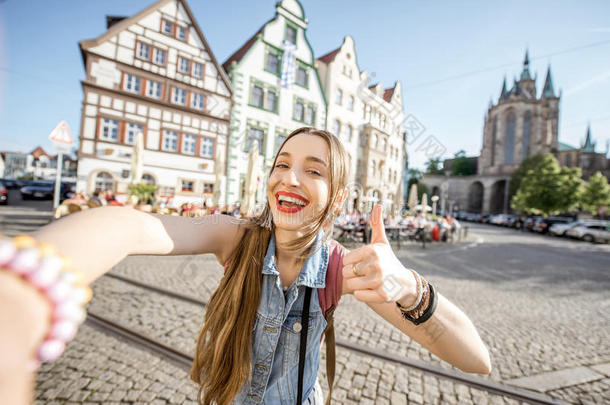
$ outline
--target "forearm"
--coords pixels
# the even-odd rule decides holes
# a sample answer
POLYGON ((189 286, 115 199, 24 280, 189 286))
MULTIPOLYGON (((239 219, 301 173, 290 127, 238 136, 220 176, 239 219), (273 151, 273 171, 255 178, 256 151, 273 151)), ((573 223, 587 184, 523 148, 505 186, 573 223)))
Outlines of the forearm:
POLYGON ((69 256, 73 261, 74 267, 85 272, 85 281, 89 283, 103 274, 130 254, 145 253, 143 247, 146 243, 145 239, 147 234, 145 219, 149 215, 127 207, 101 207, 72 214, 41 228, 31 235, 38 241, 51 243, 57 250, 61 254, 69 256))
POLYGON ((417 326, 405 321, 409 326, 409 330, 416 330, 415 335, 411 334, 414 339, 435 355, 465 372, 472 373, 489 374, 491 370, 491 363, 489 353, 472 322, 459 308, 440 294, 438 294, 438 301, 436 310, 429 320, 417 326))

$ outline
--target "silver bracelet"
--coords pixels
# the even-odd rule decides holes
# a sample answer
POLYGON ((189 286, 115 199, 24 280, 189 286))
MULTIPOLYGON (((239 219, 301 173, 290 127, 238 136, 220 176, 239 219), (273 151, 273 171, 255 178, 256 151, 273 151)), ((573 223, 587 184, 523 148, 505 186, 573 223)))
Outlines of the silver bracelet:
POLYGON ((399 306, 402 311, 408 312, 414 310, 421 302, 424 293, 421 278, 418 273, 411 269, 410 270, 413 274, 416 280, 417 284, 417 288, 418 296, 415 303, 407 308, 405 308, 401 306, 399 306))

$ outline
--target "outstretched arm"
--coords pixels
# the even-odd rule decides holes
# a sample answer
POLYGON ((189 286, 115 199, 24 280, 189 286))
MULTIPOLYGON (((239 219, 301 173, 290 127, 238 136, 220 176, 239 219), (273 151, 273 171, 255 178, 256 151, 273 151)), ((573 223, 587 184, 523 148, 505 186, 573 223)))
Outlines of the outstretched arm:
POLYGON ((415 340, 432 353, 463 371, 470 373, 489 374, 491 370, 490 356, 476 329, 468 317, 456 306, 440 294, 437 294, 437 307, 431 318, 417 326, 404 318, 396 305, 396 301, 406 308, 417 300, 417 287, 415 278, 412 272, 405 268, 395 256, 387 240, 383 226, 381 206, 376 205, 371 216, 372 235, 371 244, 348 253, 343 260, 343 293, 353 293, 356 299, 365 302, 384 319, 415 340))

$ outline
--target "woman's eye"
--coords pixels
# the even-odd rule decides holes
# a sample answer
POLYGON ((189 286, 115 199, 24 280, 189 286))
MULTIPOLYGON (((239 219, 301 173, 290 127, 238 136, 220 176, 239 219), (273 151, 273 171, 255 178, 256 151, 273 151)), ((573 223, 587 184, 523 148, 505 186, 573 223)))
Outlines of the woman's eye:
POLYGON ((318 172, 314 170, 310 170, 309 172, 314 174, 318 176, 320 176, 322 175, 318 172))
POLYGON ((284 167, 288 167, 288 166, 282 163, 279 163, 278 165, 277 163, 275 167, 278 168, 284 167))

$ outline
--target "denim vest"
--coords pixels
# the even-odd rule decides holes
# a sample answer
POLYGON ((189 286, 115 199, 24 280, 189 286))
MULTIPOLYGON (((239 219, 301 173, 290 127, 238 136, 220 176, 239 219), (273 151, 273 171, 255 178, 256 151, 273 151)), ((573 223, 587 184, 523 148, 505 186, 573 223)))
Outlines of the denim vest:
MULTIPOLYGON (((314 254, 307 258, 299 274, 288 290, 284 292, 275 262, 275 237, 272 233, 262 268, 262 290, 260 302, 257 312, 252 337, 252 376, 250 384, 244 384, 232 403, 239 404, 295 404, 298 390, 298 371, 300 332, 302 328, 301 314, 306 287, 313 287, 312 291, 303 386, 303 402, 311 394, 316 382, 319 365, 321 336, 327 325, 319 305, 317 289, 324 287, 327 268, 329 247, 326 243, 314 254)), ((319 246, 324 238, 324 232, 320 230, 315 241, 315 246, 319 246)))

